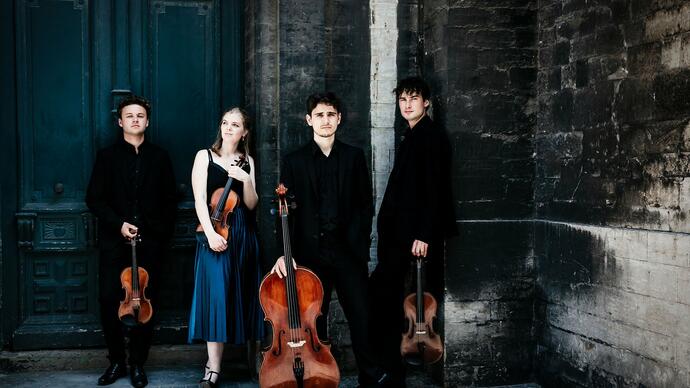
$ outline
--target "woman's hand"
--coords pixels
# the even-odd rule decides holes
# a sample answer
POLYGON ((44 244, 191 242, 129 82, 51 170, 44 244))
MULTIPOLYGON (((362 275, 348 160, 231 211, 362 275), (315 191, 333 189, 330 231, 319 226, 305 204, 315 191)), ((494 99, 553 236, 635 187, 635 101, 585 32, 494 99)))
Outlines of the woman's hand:
POLYGON ((222 236, 214 231, 212 231, 206 235, 210 249, 216 252, 221 252, 227 249, 228 245, 227 244, 227 240, 222 236))
POLYGON ((250 175, 245 171, 241 168, 233 165, 229 168, 228 172, 228 176, 231 177, 236 180, 243 182, 249 181, 250 179, 250 175))

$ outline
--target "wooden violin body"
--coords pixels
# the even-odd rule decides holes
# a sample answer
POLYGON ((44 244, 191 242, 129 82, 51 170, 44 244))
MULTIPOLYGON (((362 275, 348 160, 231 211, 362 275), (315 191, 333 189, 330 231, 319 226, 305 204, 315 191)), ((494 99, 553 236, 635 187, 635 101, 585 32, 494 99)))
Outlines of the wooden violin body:
MULTIPOLYGON (((231 188, 233 182, 233 178, 229 177, 224 188, 219 188, 213 191, 210 201, 210 209, 209 214, 214 231, 227 240, 230 234, 230 217, 236 207, 240 201, 238 194, 231 188)), ((247 164, 246 159, 240 157, 235 166, 242 168, 247 164)), ((203 231, 203 227, 199 224, 196 229, 197 232, 203 231)))
POLYGON ((422 291, 422 258, 417 258, 417 292, 409 295, 405 298, 403 305, 405 317, 407 323, 406 332, 402 335, 402 339, 400 348, 402 357, 407 362, 413 365, 430 364, 439 361, 443 355, 443 344, 440 337, 435 331, 433 326, 433 322, 436 317, 437 307, 437 301, 430 293, 422 291))
POLYGON ((119 319, 125 324, 129 326, 135 326, 149 322, 153 313, 153 309, 149 299, 146 298, 145 292, 149 279, 149 274, 144 268, 137 265, 136 252, 136 243, 137 239, 135 236, 130 242, 132 249, 132 266, 121 271, 120 278, 122 287, 125 292, 125 297, 120 303, 118 314, 119 319))
POLYGON ((227 240, 230 232, 230 216, 239 202, 239 197, 234 191, 230 190, 227 193, 227 198, 222 209, 217 205, 222 202, 222 197, 226 194, 223 188, 219 188, 212 193, 211 202, 211 210, 209 214, 211 215, 211 220, 214 230, 217 233, 227 240), (218 209, 221 209, 218 215, 214 216, 218 209))
POLYGON ((272 346, 264 352, 262 365, 259 374, 259 385, 263 388, 306 388, 319 387, 338 388, 340 373, 328 346, 323 344, 318 337, 315 322, 320 313, 323 299, 323 289, 321 281, 311 270, 303 267, 293 268, 287 223, 287 207, 284 196, 286 189, 281 184, 278 191, 280 198, 280 211, 283 227, 283 240, 287 275, 281 279, 276 273, 269 273, 260 284, 259 299, 267 320, 271 323, 273 330, 272 346))

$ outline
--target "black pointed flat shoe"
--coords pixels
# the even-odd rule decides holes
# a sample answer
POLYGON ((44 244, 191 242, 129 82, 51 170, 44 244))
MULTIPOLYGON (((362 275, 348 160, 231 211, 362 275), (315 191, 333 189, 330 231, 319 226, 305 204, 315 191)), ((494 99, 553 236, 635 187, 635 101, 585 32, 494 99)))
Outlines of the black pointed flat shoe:
POLYGON ((208 370, 207 374, 209 375, 208 378, 204 378, 199 381, 199 388, 216 388, 220 377, 219 373, 215 371, 209 370, 208 370), (217 376, 215 381, 211 380, 214 374, 217 376))

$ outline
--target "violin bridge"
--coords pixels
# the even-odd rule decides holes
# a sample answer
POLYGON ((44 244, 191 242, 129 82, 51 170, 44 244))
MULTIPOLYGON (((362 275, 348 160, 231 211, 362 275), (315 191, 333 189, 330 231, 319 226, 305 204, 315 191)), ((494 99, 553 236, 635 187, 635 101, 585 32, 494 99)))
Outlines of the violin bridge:
POLYGON ((424 331, 416 331, 415 333, 418 335, 425 335, 427 333, 424 329, 424 331))
POLYGON ((301 347, 307 342, 304 340, 302 340, 298 342, 293 342, 291 341, 287 342, 287 345, 292 348, 296 348, 301 347))

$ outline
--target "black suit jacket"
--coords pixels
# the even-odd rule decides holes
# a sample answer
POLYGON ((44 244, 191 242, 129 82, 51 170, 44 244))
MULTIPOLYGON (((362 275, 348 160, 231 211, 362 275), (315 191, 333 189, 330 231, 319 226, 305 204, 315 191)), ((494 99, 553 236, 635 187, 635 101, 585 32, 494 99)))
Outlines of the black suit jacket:
MULTIPOLYGON (((370 258, 369 250, 373 213, 373 200, 370 176, 362 149, 335 140, 339 153, 338 176, 338 227, 345 232, 346 255, 365 264, 370 258)), ((319 244, 320 226, 318 214, 319 207, 316 176, 311 141, 301 148, 287 155, 283 161, 281 171, 281 181, 288 189, 288 197, 294 196, 297 207, 290 211, 292 253, 298 264, 308 266, 319 262, 319 244)))
POLYGON ((121 138, 114 144, 98 151, 86 195, 87 206, 98 218, 98 238, 102 256, 113 257, 126 250, 125 241, 120 232, 123 222, 129 222, 137 226, 142 237, 142 248, 147 245, 158 245, 166 244, 173 234, 176 209, 176 188, 172 164, 167 152, 163 149, 147 141, 139 145, 140 159, 140 172, 136 181, 131 180, 126 161, 127 153, 134 153, 134 147, 121 138))
POLYGON ((437 243, 457 233, 456 228, 451 186, 452 149, 446 133, 435 125, 428 116, 424 116, 412 130, 407 129, 405 137, 399 146, 392 171, 389 178, 378 216, 378 229, 379 237, 394 236, 397 241, 403 242, 406 246, 416 239, 428 243, 437 243))

